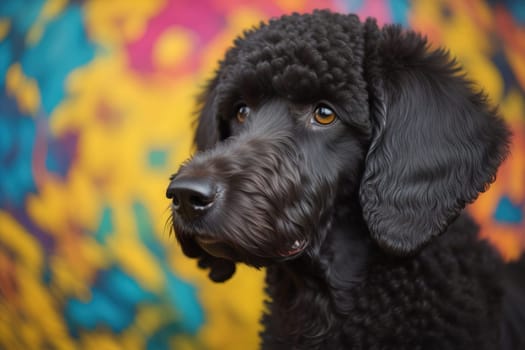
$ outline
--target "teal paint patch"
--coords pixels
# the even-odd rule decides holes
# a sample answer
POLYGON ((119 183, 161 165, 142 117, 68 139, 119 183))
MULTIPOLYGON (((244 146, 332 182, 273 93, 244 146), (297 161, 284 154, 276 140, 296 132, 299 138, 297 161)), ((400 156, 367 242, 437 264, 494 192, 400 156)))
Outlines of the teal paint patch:
POLYGON ((94 235, 96 240, 101 243, 105 243, 108 237, 112 235, 114 230, 113 221, 113 215, 112 208, 108 206, 105 206, 102 211, 102 216, 97 230, 94 235))
POLYGON ((167 151, 158 149, 155 149, 150 151, 148 157, 148 164, 150 168, 157 169, 164 169, 167 163, 167 155, 168 157, 167 151))
POLYGON ((498 204, 494 213, 494 219, 500 223, 515 224, 519 224, 523 222, 523 212, 525 208, 512 202, 509 197, 504 196, 500 200, 498 204))
MULTIPOLYGON (((167 259, 164 247, 158 241, 154 235, 152 221, 147 209, 140 201, 133 204, 133 209, 138 235, 141 240, 149 250, 155 255, 162 267, 164 274, 164 278, 166 285, 166 295, 168 303, 173 306, 178 317, 176 323, 181 332, 186 333, 195 334, 201 327, 204 322, 204 310, 197 297, 197 291, 195 287, 179 278, 172 272, 167 263, 167 259)), ((159 341, 164 338, 160 336, 159 341)))
POLYGON ((157 240, 153 233, 154 230, 151 218, 146 207, 140 202, 134 202, 133 205, 133 211, 137 229, 138 235, 140 239, 144 244, 157 258, 162 259, 166 259, 166 256, 164 248, 157 240))
POLYGON ((410 9, 411 5, 409 0, 390 0, 388 3, 390 12, 391 14, 392 22, 400 24, 404 26, 409 26, 408 19, 408 14, 410 13, 410 9))
POLYGON ((91 290, 91 298, 87 301, 83 301, 76 299, 70 299, 66 304, 64 312, 72 335, 77 335, 84 330, 94 330, 100 327, 107 327, 114 332, 119 333, 131 326, 136 316, 138 305, 147 303, 152 304, 159 301, 156 296, 142 287, 136 280, 122 271, 119 267, 115 266, 107 270, 101 272, 91 290))
MULTIPOLYGON (((5 87, 5 80, 7 71, 12 61, 13 55, 10 44, 9 39, 5 39, 0 42, 0 86, 3 90, 5 87)), ((2 94, 6 94, 3 91, 2 94)))
POLYGON ((184 333, 196 334, 204 323, 204 311, 197 297, 197 291, 194 286, 183 281, 169 271, 166 271, 166 287, 170 304, 174 305, 180 318, 179 319, 179 325, 184 333))

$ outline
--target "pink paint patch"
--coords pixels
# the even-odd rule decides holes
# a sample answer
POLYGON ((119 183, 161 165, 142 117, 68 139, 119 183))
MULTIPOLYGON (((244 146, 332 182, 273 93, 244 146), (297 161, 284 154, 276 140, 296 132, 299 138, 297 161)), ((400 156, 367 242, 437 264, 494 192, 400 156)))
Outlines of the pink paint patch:
MULTIPOLYGON (((219 13, 212 5, 210 0, 197 1, 187 0, 172 0, 166 3, 166 7, 161 10, 158 15, 152 18, 149 22, 143 36, 139 39, 131 43, 127 46, 130 68, 143 73, 153 73, 156 69, 153 63, 152 53, 155 44, 164 31, 173 26, 177 26, 186 28, 194 33, 196 38, 195 47, 198 48, 207 44, 224 26, 224 14, 219 13)), ((191 64, 188 68, 193 68, 191 64)), ((182 63, 186 65, 187 61, 182 63)))
POLYGON ((365 1, 362 7, 358 9, 356 13, 357 13, 362 20, 368 17, 372 17, 377 19, 377 23, 381 26, 392 21, 391 16, 390 10, 388 5, 388 1, 365 1))

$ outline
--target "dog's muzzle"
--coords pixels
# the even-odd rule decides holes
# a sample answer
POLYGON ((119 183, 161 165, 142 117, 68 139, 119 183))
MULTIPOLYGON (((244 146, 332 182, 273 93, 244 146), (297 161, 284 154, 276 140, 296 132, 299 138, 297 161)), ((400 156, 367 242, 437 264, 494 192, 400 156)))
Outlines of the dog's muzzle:
MULTIPOLYGON (((203 233, 198 230, 193 231, 194 228, 200 226, 209 220, 210 216, 216 216, 217 212, 224 208, 224 204, 221 198, 225 196, 225 189, 214 181, 212 177, 206 176, 195 176, 194 172, 192 176, 179 172, 171 181, 166 191, 167 198, 172 200, 172 207, 174 211, 174 215, 178 216, 179 223, 183 223, 190 228, 187 232, 192 232, 191 236, 202 249, 213 256, 233 261, 241 261, 243 256, 247 255, 246 250, 234 240, 229 239, 212 234, 203 233)), ((291 259, 299 255, 305 250, 309 242, 305 239, 294 239, 296 240, 281 243, 282 247, 269 254, 265 253, 247 254, 257 256, 260 258, 271 258, 281 260, 291 259)))

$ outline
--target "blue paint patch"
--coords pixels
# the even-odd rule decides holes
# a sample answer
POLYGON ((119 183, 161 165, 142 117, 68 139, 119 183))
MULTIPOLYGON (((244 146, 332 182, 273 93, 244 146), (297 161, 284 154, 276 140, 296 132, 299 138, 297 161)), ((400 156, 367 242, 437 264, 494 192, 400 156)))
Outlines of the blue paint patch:
POLYGON ((170 302, 174 305, 180 317, 180 326, 182 331, 186 333, 195 334, 202 326, 204 322, 204 311, 197 298, 196 288, 193 286, 184 282, 178 278, 169 271, 166 271, 166 288, 170 302))
POLYGON ((43 263, 42 280, 41 278, 42 283, 46 286, 50 286, 53 279, 53 273, 49 257, 46 254, 46 260, 44 264, 43 263))
POLYGON ((69 132, 57 139, 49 139, 47 148, 48 152, 46 156, 46 169, 51 172, 65 179, 75 159, 77 152, 78 139, 79 137, 77 133, 69 132))
POLYGON ((86 302, 75 299, 71 299, 66 303, 65 314, 68 324, 73 335, 77 335, 83 329, 92 330, 100 326, 108 327, 114 332, 120 333, 129 327, 134 321, 136 314, 138 305, 157 302, 158 300, 155 295, 141 287, 139 283, 130 276, 125 274, 119 267, 114 267, 106 271, 102 271, 91 290, 91 299, 86 302))
POLYGON ((14 102, 6 97, 5 94, 0 94, 0 105, 3 106, 0 115, 0 165, 1 169, 0 180, 0 207, 7 208, 13 207, 18 208, 22 207, 27 194, 36 192, 36 185, 33 177, 32 162, 33 150, 36 137, 36 127, 33 119, 26 116, 14 114, 8 114, 12 107, 8 106, 14 102), (4 111, 3 103, 6 103, 4 111))
POLYGON ((520 84, 517 80, 513 70, 507 59, 506 55, 502 51, 498 50, 491 58, 492 61, 498 70, 500 76, 503 81, 504 88, 503 93, 505 95, 511 90, 516 87, 519 87, 520 84))
POLYGON ((19 0, 17 1, 0 1, 0 18, 8 18, 10 27, 7 36, 0 43, 0 83, 4 86, 5 82, 5 78, 7 70, 11 63, 18 61, 25 49, 26 43, 26 35, 29 30, 36 20, 46 0, 19 0))
POLYGON ((523 0, 487 0, 488 4, 492 7, 499 6, 506 9, 505 10, 521 25, 525 24, 525 8, 523 0))
POLYGON ((8 0, 4 0, 0 2, 0 17, 5 17, 10 18, 13 30, 19 33, 25 33, 29 30, 36 20, 46 0, 18 0, 12 1, 8 0))
POLYGON ((388 3, 389 9, 391 14, 392 22, 400 24, 404 26, 408 26, 408 15, 411 6, 409 0, 390 0, 388 3))
POLYGON ((150 339, 148 349, 164 349, 170 337, 178 334, 185 333, 193 335, 201 328, 204 321, 204 312, 196 297, 196 291, 194 287, 182 281, 175 276, 164 265, 164 271, 166 275, 166 298, 161 299, 153 293, 146 290, 134 279, 116 266, 100 273, 91 290, 91 297, 89 301, 83 301, 76 299, 71 299, 66 303, 64 313, 72 335, 77 336, 84 330, 93 330, 99 327, 106 327, 117 333, 122 332, 132 325, 135 319, 138 306, 146 304, 159 305, 167 303, 173 307, 177 317, 174 321, 169 323, 166 327, 161 329, 150 339))
POLYGON ((87 63, 93 59, 95 54, 95 46, 88 41, 84 26, 82 10, 78 5, 70 5, 55 19, 47 24, 41 39, 35 46, 30 47, 24 52, 21 62, 24 73, 28 76, 36 79, 41 93, 43 111, 49 116, 53 110, 65 96, 65 81, 68 75, 75 69, 87 63))
POLYGON ((130 276, 126 274, 119 268, 114 267, 109 270, 102 273, 97 280, 96 284, 99 288, 107 293, 111 298, 115 300, 115 303, 125 307, 146 302, 153 302, 157 300, 157 296, 142 288, 138 282, 130 276))
POLYGON ((140 239, 153 254, 158 258, 164 272, 166 284, 166 294, 169 304, 174 307, 178 316, 178 326, 181 332, 195 334, 200 328, 204 322, 204 311, 197 297, 197 291, 195 287, 183 281, 174 275, 166 263, 166 256, 164 247, 158 242, 153 234, 153 227, 146 207, 140 202, 133 203, 133 210, 140 239))
POLYGON ((522 0, 507 0, 508 8, 509 12, 518 23, 518 24, 523 25, 525 24, 525 5, 522 0))
POLYGON ((73 335, 78 335, 81 329, 89 330, 93 330, 100 326, 106 326, 115 332, 121 332, 129 326, 133 321, 136 312, 130 308, 124 308, 114 302, 114 300, 95 287, 91 292, 91 300, 87 303, 77 300, 71 300, 67 302, 65 312, 67 321, 73 335))
POLYGON ((11 63, 12 59, 12 54, 10 40, 5 38, 3 41, 0 41, 0 86, 3 90, 5 87, 5 80, 7 71, 11 63))
POLYGON ((513 203, 508 197, 505 196, 500 199, 493 216, 496 221, 501 223, 514 224, 519 224, 523 222, 523 212, 525 209, 523 205, 518 205, 513 203))

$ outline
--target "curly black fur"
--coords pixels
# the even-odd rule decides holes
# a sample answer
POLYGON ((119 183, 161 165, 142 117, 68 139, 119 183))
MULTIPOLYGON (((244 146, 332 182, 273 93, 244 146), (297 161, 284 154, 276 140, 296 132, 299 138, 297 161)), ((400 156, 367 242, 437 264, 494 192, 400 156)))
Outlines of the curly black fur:
POLYGON ((488 244, 477 239, 477 227, 461 210, 493 181, 497 169, 507 153, 509 133, 495 109, 489 108, 484 94, 477 92, 451 57, 442 49, 431 49, 422 36, 393 25, 379 29, 373 19, 361 23, 357 16, 318 11, 307 15, 292 14, 260 25, 237 39, 203 93, 195 140, 199 152, 173 176, 166 194, 174 200, 173 225, 184 254, 198 259, 201 267, 210 269, 210 279, 223 282, 232 276, 237 262, 267 269, 267 311, 263 318, 262 349, 498 349, 502 343, 510 350, 520 339, 502 314, 502 296, 505 292, 499 279, 504 264, 488 244), (328 108, 338 116, 330 125, 322 125, 312 117, 319 108, 328 108))

